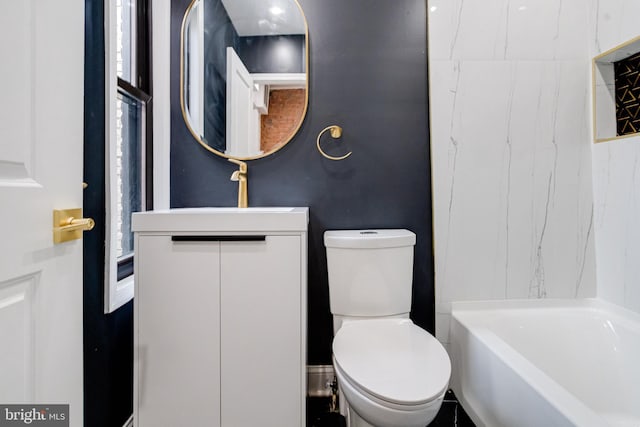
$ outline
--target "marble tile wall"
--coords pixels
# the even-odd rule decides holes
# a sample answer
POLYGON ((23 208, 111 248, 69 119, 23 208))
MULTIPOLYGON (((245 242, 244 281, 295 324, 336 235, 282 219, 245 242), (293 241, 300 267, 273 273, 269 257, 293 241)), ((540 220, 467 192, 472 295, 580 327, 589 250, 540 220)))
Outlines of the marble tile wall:
MULTIPOLYGON (((593 145, 594 224, 596 248, 598 296, 636 311, 640 311, 640 137, 632 137, 593 145)), ((640 3, 636 0, 590 0, 592 4, 590 15, 589 54, 592 57, 640 35, 640 28, 637 23, 637 18, 640 14, 640 3)))
POLYGON ((428 0, 431 134, 436 272, 436 336, 447 345, 451 301, 514 298, 565 298, 596 296, 590 132, 590 63, 588 39, 590 16, 590 5, 582 0, 428 0))

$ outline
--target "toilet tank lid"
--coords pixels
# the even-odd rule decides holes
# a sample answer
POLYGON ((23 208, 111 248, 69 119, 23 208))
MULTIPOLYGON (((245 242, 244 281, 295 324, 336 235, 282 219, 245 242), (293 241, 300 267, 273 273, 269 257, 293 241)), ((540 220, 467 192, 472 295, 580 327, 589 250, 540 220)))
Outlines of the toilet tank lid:
POLYGON ((335 230, 325 231, 324 236, 324 241, 325 247, 342 248, 388 248, 410 246, 415 245, 416 239, 416 235, 411 231, 404 229, 372 229, 368 230, 335 230))

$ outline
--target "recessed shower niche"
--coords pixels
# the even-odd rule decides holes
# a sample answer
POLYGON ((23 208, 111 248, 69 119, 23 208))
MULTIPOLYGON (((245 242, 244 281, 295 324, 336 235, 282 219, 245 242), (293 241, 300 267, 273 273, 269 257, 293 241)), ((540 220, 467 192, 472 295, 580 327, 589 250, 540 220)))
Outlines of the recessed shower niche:
POLYGON ((593 58, 592 67, 592 76, 594 143, 603 142, 637 135, 640 131, 640 37, 636 37, 593 58))

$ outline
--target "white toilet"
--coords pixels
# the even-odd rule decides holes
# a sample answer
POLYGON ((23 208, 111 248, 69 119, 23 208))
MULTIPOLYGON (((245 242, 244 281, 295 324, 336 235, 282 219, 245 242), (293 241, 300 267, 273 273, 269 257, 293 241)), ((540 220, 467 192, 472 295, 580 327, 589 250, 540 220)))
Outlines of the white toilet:
POLYGON ((342 413, 347 416, 349 427, 424 427, 432 421, 439 409, 448 386, 451 370, 450 360, 443 346, 431 335, 410 320, 413 265, 413 250, 416 239, 415 234, 407 230, 342 230, 324 232, 324 243, 326 247, 330 297, 330 306, 334 321, 333 362, 341 394, 342 413))

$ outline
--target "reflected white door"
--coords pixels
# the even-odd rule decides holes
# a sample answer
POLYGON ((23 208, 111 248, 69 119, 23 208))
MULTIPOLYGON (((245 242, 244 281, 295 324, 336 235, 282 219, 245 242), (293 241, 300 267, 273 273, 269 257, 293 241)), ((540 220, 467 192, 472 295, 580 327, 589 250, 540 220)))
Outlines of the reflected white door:
POLYGON ((55 403, 70 404, 71 426, 81 426, 83 421, 82 370, 82 240, 54 245, 52 239, 53 209, 82 207, 84 0, 0 0, 0 80, 3 84, 0 99, 0 403, 55 403))
POLYGON ((260 131, 259 127, 260 115, 254 107, 253 98, 253 78, 233 48, 227 47, 227 54, 226 119, 226 155, 245 157, 260 155, 260 131))

